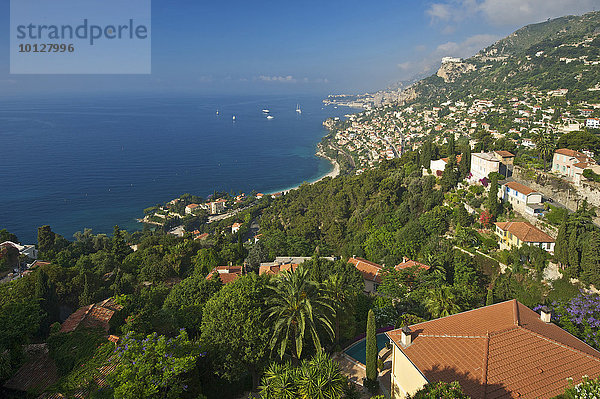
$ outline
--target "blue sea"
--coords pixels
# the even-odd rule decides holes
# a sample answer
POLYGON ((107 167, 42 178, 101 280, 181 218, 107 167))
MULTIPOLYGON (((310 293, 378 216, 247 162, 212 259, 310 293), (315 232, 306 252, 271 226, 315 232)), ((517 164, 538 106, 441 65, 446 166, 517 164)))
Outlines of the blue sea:
POLYGON ((323 107, 321 97, 311 96, 214 97, 183 95, 125 95, 124 94, 49 98, 12 98, 0 100, 0 227, 15 233, 23 243, 35 243, 39 226, 47 224, 56 232, 70 239, 75 232, 91 227, 95 233, 111 233, 114 224, 131 231, 141 228, 135 219, 142 216, 144 208, 171 200, 186 192, 206 197, 215 191, 240 192, 273 192, 318 179, 333 168, 328 161, 315 156, 316 145, 326 133, 321 123, 328 117, 343 115, 353 111, 346 108, 323 107), (274 119, 267 120, 261 109, 270 109, 274 119), (297 103, 302 107, 302 115, 296 112, 297 103))

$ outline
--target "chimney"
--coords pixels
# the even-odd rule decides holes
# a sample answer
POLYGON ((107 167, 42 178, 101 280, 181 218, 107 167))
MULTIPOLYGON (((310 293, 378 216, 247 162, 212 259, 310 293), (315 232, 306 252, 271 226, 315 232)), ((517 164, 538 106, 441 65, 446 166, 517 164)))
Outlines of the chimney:
POLYGON ((408 346, 411 344, 412 340, 412 336, 411 334, 412 332, 408 326, 404 326, 401 330, 401 342, 404 347, 408 346))
POLYGON ((552 322, 551 321, 551 317, 552 313, 551 309, 546 306, 543 306, 540 310, 540 318, 543 322, 548 323, 552 322))

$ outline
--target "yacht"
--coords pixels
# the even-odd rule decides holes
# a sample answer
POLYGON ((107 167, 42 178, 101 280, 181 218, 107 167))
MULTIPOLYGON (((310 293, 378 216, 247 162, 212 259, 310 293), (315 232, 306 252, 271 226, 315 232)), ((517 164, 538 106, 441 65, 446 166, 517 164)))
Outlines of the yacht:
POLYGON ((266 118, 270 120, 270 119, 274 119, 275 118, 271 115, 268 115, 266 118))
POLYGON ((232 118, 233 122, 234 121, 236 120, 236 116, 234 115, 232 118))
POLYGON ((296 112, 300 114, 302 113, 302 111, 298 103, 297 105, 296 112))
POLYGON ((263 109, 262 112, 264 113, 268 113, 271 111, 268 109, 263 109))

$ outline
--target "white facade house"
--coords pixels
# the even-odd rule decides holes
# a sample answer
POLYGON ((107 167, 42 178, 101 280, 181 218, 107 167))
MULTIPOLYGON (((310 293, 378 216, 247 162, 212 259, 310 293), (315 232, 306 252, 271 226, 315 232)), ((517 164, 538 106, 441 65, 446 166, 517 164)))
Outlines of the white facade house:
POLYGON ((527 213, 535 215, 535 210, 539 208, 537 205, 541 204, 542 200, 542 194, 520 183, 512 181, 503 184, 500 194, 503 201, 511 204, 516 211, 523 213, 527 213))
POLYGON ((597 129, 600 128, 600 119, 598 118, 588 118, 586 121, 586 127, 591 128, 597 129))
POLYGON ((490 173, 495 172, 500 173, 507 177, 509 177, 512 173, 512 166, 514 158, 514 155, 507 151, 494 151, 496 152, 482 153, 471 153, 471 181, 478 181, 488 177, 490 173))

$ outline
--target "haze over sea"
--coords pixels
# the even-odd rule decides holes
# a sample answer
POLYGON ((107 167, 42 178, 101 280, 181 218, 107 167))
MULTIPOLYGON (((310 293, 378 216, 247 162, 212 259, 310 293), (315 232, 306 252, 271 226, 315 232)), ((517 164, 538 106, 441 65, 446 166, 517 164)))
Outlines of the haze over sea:
POLYGON ((329 172, 332 167, 328 161, 315 156, 316 145, 326 133, 321 123, 327 118, 352 112, 346 108, 323 107, 320 96, 205 97, 188 95, 125 96, 121 94, 48 98, 11 98, 0 102, 0 169, 3 173, 0 188, 0 227, 16 234, 23 243, 36 243, 38 226, 49 224, 54 231, 70 239, 74 232, 91 227, 95 233, 111 233, 114 224, 131 231, 142 227, 134 219, 143 216, 143 208, 167 201, 187 192, 205 197, 215 191, 272 192, 292 187, 306 181, 313 181, 329 172), (275 119, 267 120, 262 110, 269 108, 275 119), (296 104, 301 104, 302 114, 295 112, 296 104))

